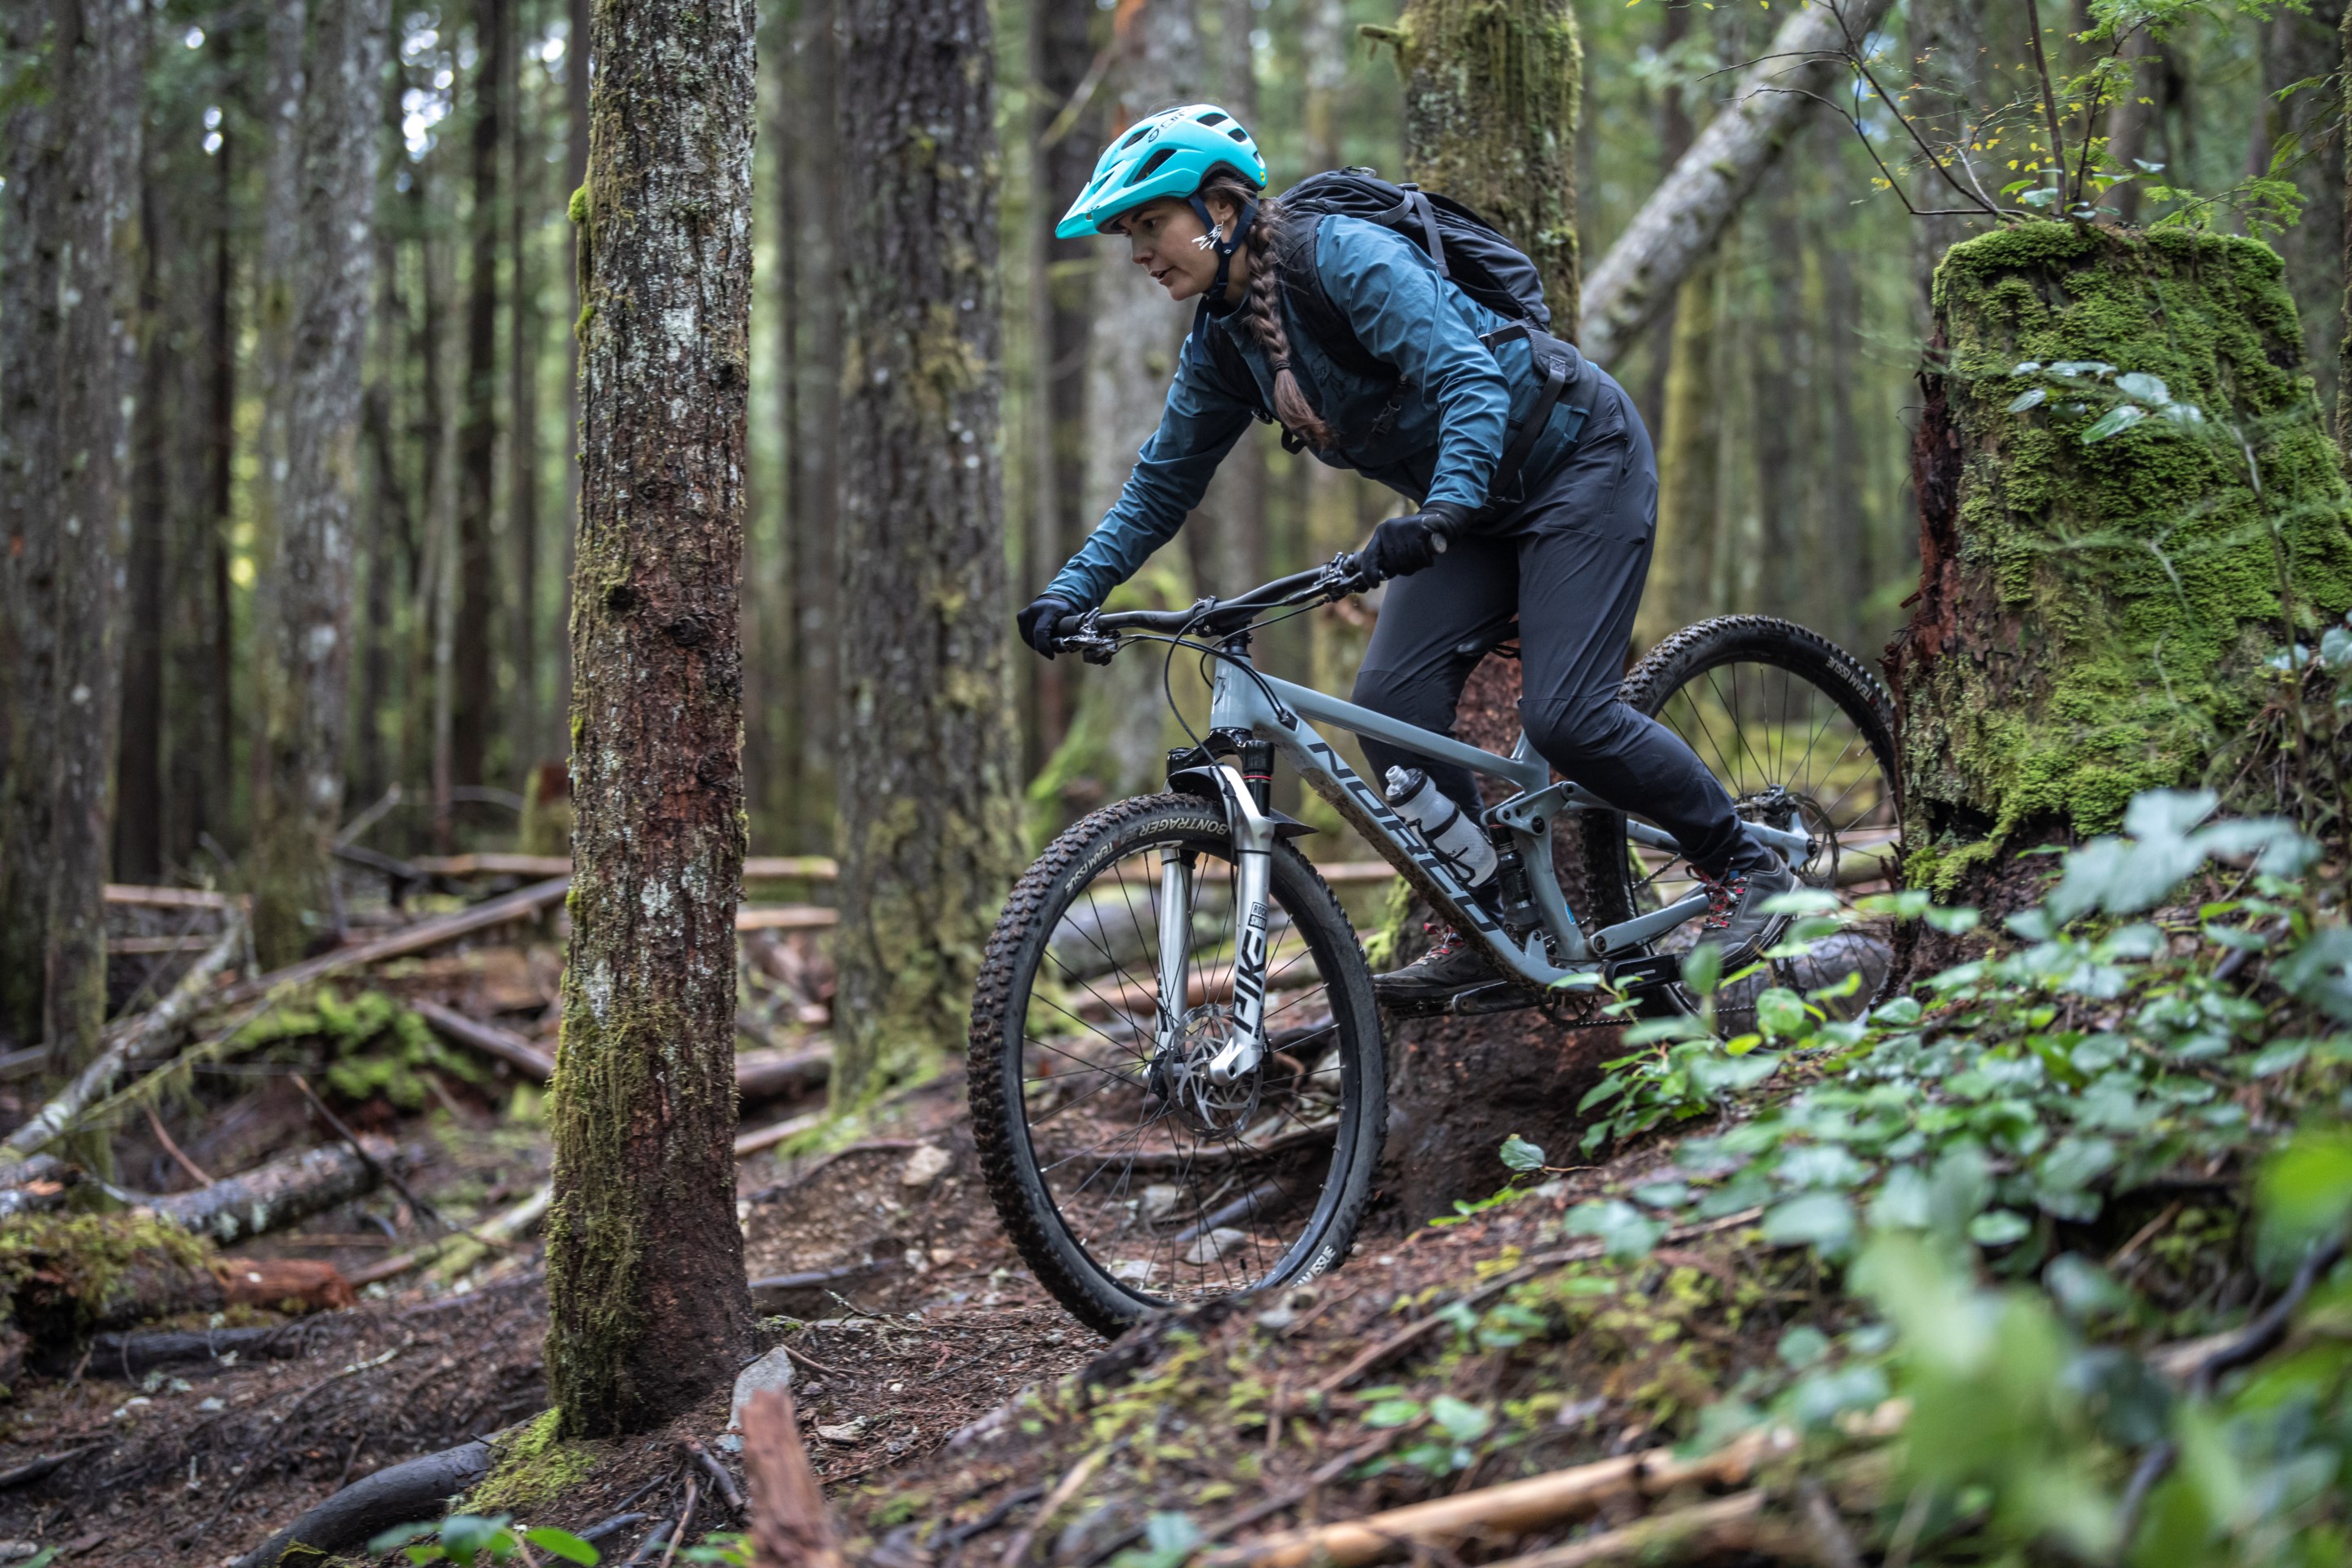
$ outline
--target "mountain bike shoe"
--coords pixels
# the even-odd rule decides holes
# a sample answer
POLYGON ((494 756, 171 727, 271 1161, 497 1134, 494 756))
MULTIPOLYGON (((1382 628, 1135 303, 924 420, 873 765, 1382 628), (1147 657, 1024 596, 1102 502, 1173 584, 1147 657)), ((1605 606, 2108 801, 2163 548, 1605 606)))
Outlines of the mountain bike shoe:
POLYGON ((1720 880, 1697 871, 1697 878, 1709 892, 1712 906, 1701 924, 1699 941, 1716 945, 1722 953, 1722 968, 1725 973, 1745 963, 1779 939, 1791 917, 1766 911, 1763 906, 1775 897, 1796 890, 1799 885, 1795 873, 1778 859, 1770 869, 1732 873, 1720 880))
POLYGON ((1404 1013, 1442 1012, 1457 994, 1501 978, 1487 957, 1451 927, 1432 923, 1423 929, 1443 933, 1429 952, 1405 967, 1372 977, 1373 993, 1381 1005, 1404 1013))

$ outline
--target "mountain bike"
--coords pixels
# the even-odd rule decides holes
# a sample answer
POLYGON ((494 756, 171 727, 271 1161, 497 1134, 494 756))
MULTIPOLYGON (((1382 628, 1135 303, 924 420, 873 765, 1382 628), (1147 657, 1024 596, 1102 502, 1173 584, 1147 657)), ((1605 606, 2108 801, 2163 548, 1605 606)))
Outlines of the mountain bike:
MULTIPOLYGON (((1444 919, 1484 948, 1500 978, 1452 1000, 1458 1014, 1542 1006, 1565 1025, 1614 1026, 1627 1010, 1695 1011, 1681 969, 1709 901, 1670 834, 1554 777, 1523 736, 1508 756, 1463 743, 1264 673, 1249 653, 1254 629, 1362 590, 1354 558, 1343 553, 1325 565, 1175 611, 1085 612, 1056 626, 1059 645, 1099 664, 1139 640, 1198 655, 1212 684, 1207 733, 1171 756, 1167 792, 1103 805, 1057 837, 1016 884, 988 943, 970 1019, 969 1093, 985 1180, 1003 1224, 1034 1275, 1078 1320, 1108 1335, 1152 1310, 1315 1279, 1345 1257, 1371 1192, 1387 1117, 1383 1037, 1368 963, 1344 907, 1297 842, 1312 829, 1271 807, 1276 759, 1287 763, 1444 919), (1497 915, 1311 724, 1322 723, 1471 769, 1500 791, 1482 820, 1499 855, 1497 915), (1580 851, 1583 919, 1564 894, 1556 846, 1580 851)), ((1900 851, 1891 700, 1854 658, 1793 623, 1745 615, 1694 625, 1657 646, 1624 680, 1626 700, 1682 734, 1716 774, 1755 834, 1787 858, 1805 886, 1850 900, 1898 885, 1900 851)), ((1820 989, 1853 972, 1846 1006, 1870 1002, 1891 973, 1892 927, 1864 922, 1798 954, 1784 947, 1710 1000, 1718 1026, 1775 983, 1820 989)))

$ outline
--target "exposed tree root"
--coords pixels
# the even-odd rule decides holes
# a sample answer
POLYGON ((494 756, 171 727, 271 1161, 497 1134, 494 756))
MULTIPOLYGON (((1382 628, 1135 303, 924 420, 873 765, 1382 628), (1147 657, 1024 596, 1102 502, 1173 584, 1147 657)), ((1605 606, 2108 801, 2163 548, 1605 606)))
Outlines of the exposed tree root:
POLYGON ((274 1568, 297 1546, 327 1557, 363 1545, 372 1536, 396 1526, 440 1517, 450 1497, 473 1486, 488 1472, 491 1458, 490 1444, 477 1440, 384 1468, 339 1490, 235 1562, 236 1568, 274 1568))

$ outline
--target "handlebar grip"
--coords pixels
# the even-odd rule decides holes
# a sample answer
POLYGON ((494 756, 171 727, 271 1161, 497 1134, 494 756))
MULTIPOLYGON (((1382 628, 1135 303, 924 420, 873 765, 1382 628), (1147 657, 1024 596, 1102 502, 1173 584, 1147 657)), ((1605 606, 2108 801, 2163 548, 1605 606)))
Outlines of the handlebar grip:
POLYGON ((1087 612, 1075 612, 1057 618, 1051 629, 1051 635, 1057 639, 1066 639, 1075 637, 1082 631, 1087 616, 1087 612))

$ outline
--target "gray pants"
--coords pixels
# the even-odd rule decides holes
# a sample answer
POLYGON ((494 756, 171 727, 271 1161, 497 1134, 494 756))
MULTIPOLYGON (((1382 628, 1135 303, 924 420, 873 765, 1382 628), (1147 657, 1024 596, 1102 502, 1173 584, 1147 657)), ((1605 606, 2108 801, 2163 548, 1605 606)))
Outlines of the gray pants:
MULTIPOLYGON (((1622 809, 1635 811, 1674 834, 1696 866, 1712 875, 1767 868, 1774 862, 1735 816, 1728 795, 1683 740, 1620 700, 1618 691, 1654 545, 1658 485, 1651 438, 1629 396, 1597 368, 1598 395, 1579 444, 1523 502, 1454 545, 1427 570, 1390 583, 1352 697, 1361 706, 1450 736, 1459 697, 1475 665, 1517 626, 1522 666, 1521 722, 1535 750, 1564 775, 1622 809)), ((1392 765, 1423 766, 1441 792, 1474 814, 1483 808, 1472 773, 1365 737, 1361 744, 1377 777, 1392 765)))

